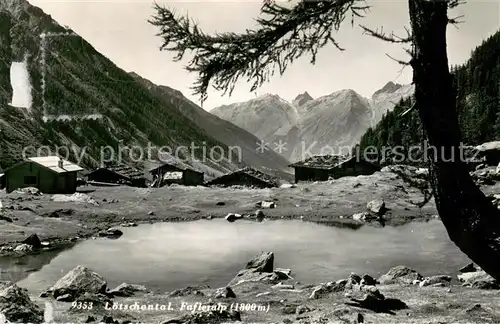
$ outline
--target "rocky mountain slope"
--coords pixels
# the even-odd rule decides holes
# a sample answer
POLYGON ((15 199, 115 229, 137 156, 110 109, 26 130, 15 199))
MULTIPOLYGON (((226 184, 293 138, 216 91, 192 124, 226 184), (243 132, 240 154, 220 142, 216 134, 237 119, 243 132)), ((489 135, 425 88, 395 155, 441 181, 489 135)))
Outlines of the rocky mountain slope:
POLYGON ((271 173, 273 172, 286 170, 289 163, 285 158, 273 151, 269 151, 261 152, 257 150, 258 146, 259 140, 256 136, 237 126, 208 112, 193 102, 188 99, 179 91, 166 86, 157 85, 141 77, 135 73, 130 74, 151 91, 155 95, 167 104, 178 109, 180 113, 196 124, 200 128, 205 131, 218 141, 227 145, 229 150, 241 155, 243 161, 247 164, 266 170, 271 173))
POLYGON ((245 102, 235 103, 214 108, 209 112, 236 125, 250 132, 260 139, 267 143, 271 143, 275 142, 277 137, 288 137, 292 133, 296 131, 295 127, 299 118, 297 108, 277 95, 270 94, 266 94, 245 102))
POLYGON ((371 98, 365 98, 350 89, 337 91, 329 95, 314 99, 306 92, 299 95, 290 103, 274 95, 266 95, 245 102, 213 108, 210 112, 235 124, 247 130, 266 142, 279 153, 291 161, 301 160, 312 154, 329 154, 348 149, 357 143, 368 128, 380 121, 384 114, 392 109, 400 99, 411 96, 413 92, 413 85, 401 85, 390 82, 374 93, 371 98))
POLYGON ((0 5, 0 126, 2 134, 0 138, 0 167, 4 168, 20 160, 24 149, 48 146, 53 154, 59 145, 69 149, 70 155, 75 161, 82 152, 85 159, 79 161, 85 166, 95 166, 100 163, 104 152, 107 159, 119 160, 119 147, 142 148, 145 155, 141 159, 138 148, 135 154, 122 150, 121 159, 128 161, 148 158, 147 147, 153 147, 151 157, 155 156, 155 148, 164 148, 185 162, 214 175, 254 163, 277 168, 287 165, 285 161, 265 152, 258 159, 254 157, 250 162, 240 161, 237 156, 232 155, 226 144, 213 137, 221 138, 219 134, 211 135, 208 128, 203 128, 184 114, 180 114, 176 104, 159 97, 135 78, 119 68, 82 38, 69 29, 60 25, 40 9, 23 0, 1 0, 0 5), (18 80, 15 85, 11 84, 14 64, 17 70, 24 65, 29 79, 23 81, 30 89, 31 99, 22 101, 16 98, 16 102, 29 102, 28 106, 12 107, 15 88, 20 86, 18 80), (112 148, 116 156, 111 156, 112 148))

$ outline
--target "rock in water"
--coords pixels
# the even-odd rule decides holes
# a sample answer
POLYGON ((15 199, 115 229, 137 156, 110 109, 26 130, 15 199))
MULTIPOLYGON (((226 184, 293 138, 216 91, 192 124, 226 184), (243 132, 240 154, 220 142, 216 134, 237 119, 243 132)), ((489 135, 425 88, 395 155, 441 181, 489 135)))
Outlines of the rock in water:
POLYGON ((237 220, 242 218, 242 215, 241 214, 230 213, 224 218, 228 221, 231 222, 233 222, 237 220))
POLYGON ((262 222, 264 220, 265 216, 261 209, 257 210, 256 209, 255 215, 256 219, 258 222, 262 222))
POLYGON ((33 246, 26 244, 25 245, 24 243, 19 245, 14 249, 14 253, 15 252, 23 253, 30 252, 33 250, 33 246))
POLYGON ((55 285, 51 288, 54 298, 62 295, 69 294, 74 299, 86 293, 104 293, 106 289, 107 283, 100 275, 88 268, 81 265, 79 265, 69 272, 63 277, 57 281, 55 285))
POLYGON ((123 233, 120 229, 112 227, 104 231, 99 232, 99 234, 98 235, 102 237, 115 238, 119 238, 123 233))
POLYGON ((273 272, 274 266, 274 256, 273 252, 261 252, 261 253, 248 262, 246 266, 246 269, 254 269, 261 272, 273 272))
POLYGON ((412 269, 405 266, 397 266, 392 268, 385 274, 381 276, 378 280, 381 284, 388 284, 399 283, 411 285, 415 279, 416 280, 421 281, 423 278, 418 272, 412 269))
POLYGON ((26 289, 22 288, 11 282, 0 282, 0 314, 2 314, 6 321, 14 323, 44 323, 44 313, 42 309, 31 300, 26 289))

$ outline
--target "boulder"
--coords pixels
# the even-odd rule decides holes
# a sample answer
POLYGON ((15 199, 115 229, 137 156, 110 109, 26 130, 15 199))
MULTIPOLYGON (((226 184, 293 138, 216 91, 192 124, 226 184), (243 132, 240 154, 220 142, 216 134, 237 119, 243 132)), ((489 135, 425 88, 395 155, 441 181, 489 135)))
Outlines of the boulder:
POLYGON ((179 317, 168 320, 161 324, 189 324, 193 323, 200 324, 211 324, 224 323, 241 322, 241 316, 239 312, 235 311, 225 310, 219 311, 212 311, 191 313, 183 315, 179 317))
POLYGON ((389 284, 398 283, 411 285, 415 279, 421 281, 423 278, 418 272, 412 269, 405 266, 397 266, 392 268, 385 274, 381 276, 378 280, 381 284, 389 284))
POLYGON ((123 223, 119 225, 122 227, 137 227, 138 225, 137 223, 133 222, 129 222, 127 223, 123 223))
POLYGON ((360 287, 359 285, 359 291, 369 293, 380 298, 385 298, 383 295, 379 290, 379 289, 374 286, 365 286, 361 285, 360 287))
POLYGON ((255 216, 258 221, 262 221, 265 217, 264 212, 263 214, 262 210, 256 210, 255 215, 255 216))
POLYGON ((435 276, 427 277, 422 280, 419 284, 420 287, 431 286, 443 284, 445 285, 450 284, 451 280, 452 280, 451 276, 443 275, 437 275, 435 276))
POLYGON ((463 273, 474 272, 481 270, 473 263, 470 263, 466 265, 459 269, 459 272, 463 273))
POLYGON ((26 244, 25 245, 24 243, 19 245, 14 248, 14 252, 23 253, 31 252, 33 250, 33 246, 26 244))
POLYGON ((292 270, 290 269, 280 268, 276 268, 275 267, 274 272, 280 272, 286 274, 287 276, 291 276, 291 274, 292 270))
POLYGON ((371 276, 367 274, 364 274, 362 278, 360 284, 362 285, 366 285, 373 286, 377 284, 377 281, 371 276))
POLYGON ((227 287, 218 288, 214 294, 214 298, 236 298, 236 296, 234 292, 230 287, 226 286, 227 287))
POLYGON ((124 234, 123 233, 121 230, 117 228, 112 227, 104 231, 99 232, 98 236, 112 238, 117 238, 124 234))
POLYGON ((296 314, 296 311, 297 305, 291 304, 285 304, 281 310, 281 313, 284 315, 289 315, 296 314))
POLYGON ((368 219, 370 219, 371 214, 367 212, 363 212, 361 213, 357 213, 352 215, 352 219, 358 221, 364 221, 368 219))
POLYGON ((51 288, 54 298, 67 294, 71 295, 73 300, 86 293, 105 293, 107 283, 100 275, 88 268, 80 265, 70 271, 63 277, 57 281, 53 287, 51 288))
POLYGON ((247 269, 255 269, 256 271, 272 273, 273 272, 274 264, 274 253, 272 252, 262 252, 256 256, 247 263, 246 268, 247 269))
POLYGON ((353 288, 355 286, 360 284, 362 279, 358 274, 352 272, 346 280, 346 288, 349 289, 353 288))
POLYGON ((135 293, 140 292, 147 292, 147 288, 145 286, 141 285, 123 283, 111 290, 106 294, 119 297, 130 297, 135 295, 135 293))
POLYGON ((378 313, 391 313, 396 310, 407 309, 408 307, 405 303, 398 299, 392 299, 386 298, 382 294, 366 293, 362 299, 357 299, 351 298, 351 302, 346 303, 346 304, 357 307, 368 309, 378 313))
POLYGON ((204 296, 204 294, 200 291, 203 289, 208 288, 208 286, 187 286, 187 287, 180 289, 175 290, 170 293, 169 294, 170 297, 182 297, 192 295, 204 296))
POLYGON ((313 310, 308 307, 304 305, 301 305, 297 306, 295 314, 298 315, 304 314, 305 313, 310 312, 313 310))
POLYGON ((293 279, 293 277, 291 277, 291 271, 290 269, 286 269, 276 268, 274 271, 275 274, 278 275, 279 279, 282 280, 286 280, 293 279))
POLYGON ((343 291, 345 288, 346 281, 344 280, 340 280, 336 282, 330 282, 321 284, 313 288, 313 290, 310 295, 308 299, 318 299, 330 293, 343 291))
POLYGON ((30 245, 35 249, 37 249, 41 247, 41 242, 37 234, 32 234, 26 238, 22 243, 30 245))
POLYGON ((259 202, 261 203, 259 204, 261 208, 269 208, 271 209, 276 208, 276 205, 274 201, 261 201, 263 202, 259 202))
POLYGON ((377 215, 382 215, 385 213, 386 209, 385 202, 382 200, 373 200, 367 203, 367 210, 377 215))
POLYGON ((42 309, 31 300, 26 289, 22 288, 11 282, 0 282, 0 322, 4 323, 8 321, 14 323, 44 323, 44 313, 42 309))
POLYGON ((280 185, 280 188, 288 189, 291 188, 295 188, 296 186, 296 185, 288 183, 283 183, 285 184, 280 185))
POLYGON ((491 276, 481 269, 480 271, 470 272, 463 273, 457 276, 459 281, 463 283, 463 286, 481 289, 499 289, 500 286, 496 280, 491 276))
POLYGON ((262 272, 255 269, 245 269, 240 271, 239 271, 237 275, 231 280, 228 286, 235 286, 245 282, 262 282, 266 283, 275 284, 280 281, 280 276, 273 272, 269 273, 270 272, 262 272))
POLYGON ((225 218, 227 221, 232 222, 236 221, 237 220, 242 218, 242 215, 233 213, 229 213, 225 218))

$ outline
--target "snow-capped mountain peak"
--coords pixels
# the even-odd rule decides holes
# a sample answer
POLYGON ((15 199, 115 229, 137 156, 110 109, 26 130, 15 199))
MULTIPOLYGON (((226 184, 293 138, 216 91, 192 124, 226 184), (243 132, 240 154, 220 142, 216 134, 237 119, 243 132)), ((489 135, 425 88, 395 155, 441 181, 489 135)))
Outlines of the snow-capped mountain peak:
POLYGON ((378 90, 373 93, 372 98, 374 98, 383 93, 393 93, 403 87, 403 85, 389 81, 388 83, 384 85, 381 89, 378 90))
POLYGON ((304 93, 297 95, 293 101, 292 102, 293 105, 297 107, 300 107, 310 101, 314 99, 313 98, 306 90, 304 93))
POLYGON ((287 148, 280 154, 292 161, 303 159, 304 151, 314 154, 331 154, 328 149, 346 148, 355 145, 368 128, 375 125, 387 111, 391 110, 401 99, 412 95, 414 90, 413 85, 404 85, 388 82, 370 98, 365 98, 352 89, 345 89, 314 99, 306 92, 297 96, 290 104, 276 95, 267 94, 245 102, 214 108, 211 112, 245 129, 267 143, 273 144, 282 141, 287 142, 287 148))

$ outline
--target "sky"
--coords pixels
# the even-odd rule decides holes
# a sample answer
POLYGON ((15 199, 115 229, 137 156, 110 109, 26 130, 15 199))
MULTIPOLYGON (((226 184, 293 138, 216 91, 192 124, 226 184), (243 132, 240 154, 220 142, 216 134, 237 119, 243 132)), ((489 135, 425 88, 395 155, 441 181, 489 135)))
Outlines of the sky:
MULTIPOLYGON (((250 92, 251 85, 243 81, 238 83, 231 97, 210 89, 209 96, 202 108, 209 110, 221 105, 245 101, 266 93, 276 94, 289 101, 305 91, 315 98, 343 89, 353 89, 367 98, 390 81, 405 84, 411 82, 412 71, 410 67, 404 68, 385 54, 405 61, 408 57, 400 45, 386 43, 362 33, 359 24, 405 36, 405 26, 409 27, 408 6, 406 0, 368 0, 367 4, 372 6, 366 17, 356 20, 353 28, 349 18, 334 37, 345 50, 341 52, 332 46, 327 46, 320 51, 315 65, 310 65, 310 57, 304 57, 294 62, 282 76, 276 75, 255 92, 250 92)), ((199 97, 192 94, 191 88, 197 76, 184 70, 189 58, 181 62, 174 62, 172 53, 160 51, 161 38, 155 35, 159 30, 146 21, 155 13, 152 0, 28 0, 32 4, 40 7, 62 25, 68 26, 94 46, 100 52, 126 71, 133 71, 157 84, 166 85, 181 91, 186 97, 199 104, 199 97)), ((256 27, 255 21, 262 3, 260 0, 217 1, 211 0, 197 1, 189 0, 155 0, 159 5, 175 9, 178 14, 189 14, 205 32, 243 32, 256 27)), ((471 52, 481 41, 500 29, 500 1, 477 1, 470 1, 450 12, 450 16, 463 16, 461 25, 448 27, 448 52, 450 64, 462 64, 467 60, 471 52)))

